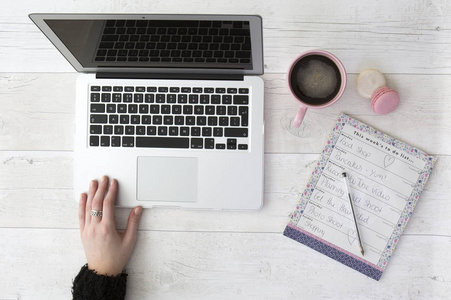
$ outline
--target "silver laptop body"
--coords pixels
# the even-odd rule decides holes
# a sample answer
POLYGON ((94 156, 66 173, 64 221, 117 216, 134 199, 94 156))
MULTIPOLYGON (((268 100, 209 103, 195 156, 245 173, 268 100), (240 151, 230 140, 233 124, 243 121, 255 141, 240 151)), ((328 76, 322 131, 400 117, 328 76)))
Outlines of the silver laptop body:
POLYGON ((258 76, 263 73, 262 26, 260 16, 234 15, 67 14, 30 14, 33 21, 80 74, 76 86, 76 113, 74 167, 74 190, 77 201, 81 192, 87 191, 90 180, 104 174, 119 181, 118 206, 175 207, 198 209, 257 210, 263 206, 264 125, 263 120, 264 93, 263 80, 258 76))

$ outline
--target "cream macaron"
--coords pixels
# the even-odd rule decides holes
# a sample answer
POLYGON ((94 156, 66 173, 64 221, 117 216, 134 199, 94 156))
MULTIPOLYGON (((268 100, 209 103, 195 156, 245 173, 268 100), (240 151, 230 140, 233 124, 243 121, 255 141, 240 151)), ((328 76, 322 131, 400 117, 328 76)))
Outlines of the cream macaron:
POLYGON ((359 94, 363 97, 371 100, 371 106, 374 112, 378 114, 386 114, 394 110, 398 106, 400 101, 399 94, 394 90, 387 88, 386 83, 385 76, 379 71, 375 69, 367 69, 360 73, 356 81, 356 87, 359 94))

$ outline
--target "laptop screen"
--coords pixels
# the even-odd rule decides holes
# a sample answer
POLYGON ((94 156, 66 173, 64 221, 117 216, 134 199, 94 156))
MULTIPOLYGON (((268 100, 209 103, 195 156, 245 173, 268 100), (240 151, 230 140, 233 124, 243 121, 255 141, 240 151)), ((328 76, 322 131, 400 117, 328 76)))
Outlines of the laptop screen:
POLYGON ((56 15, 45 16, 41 15, 30 16, 78 71, 129 72, 151 70, 191 70, 195 73, 214 73, 221 69, 224 73, 247 74, 262 74, 262 65, 261 19, 254 16, 235 16, 203 15, 198 16, 192 15, 145 15, 141 16, 125 15, 98 15, 94 18, 88 16, 72 15, 60 18, 56 15), (41 16, 41 22, 36 22, 34 16, 41 16))

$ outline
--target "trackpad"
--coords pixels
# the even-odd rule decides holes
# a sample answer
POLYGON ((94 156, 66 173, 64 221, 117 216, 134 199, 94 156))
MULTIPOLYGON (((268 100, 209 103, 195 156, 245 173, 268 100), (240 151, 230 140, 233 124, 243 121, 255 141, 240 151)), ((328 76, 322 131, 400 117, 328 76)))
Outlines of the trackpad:
POLYGON ((137 197, 139 201, 156 201, 179 202, 197 202, 198 177, 198 163, 197 158, 165 157, 138 157, 137 162, 137 197))

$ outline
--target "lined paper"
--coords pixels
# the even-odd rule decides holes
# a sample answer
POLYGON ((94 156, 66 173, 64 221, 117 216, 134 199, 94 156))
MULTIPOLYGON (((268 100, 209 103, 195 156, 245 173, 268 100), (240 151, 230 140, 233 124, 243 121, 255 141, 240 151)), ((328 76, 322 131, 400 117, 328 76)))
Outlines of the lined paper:
POLYGON ((372 278, 379 279, 391 253, 394 249, 434 164, 435 159, 422 152, 388 136, 346 115, 342 114, 314 172, 301 201, 293 215, 289 227, 300 232, 292 233, 284 232, 288 236, 301 233, 310 239, 305 244, 342 262, 349 256, 353 261, 347 264, 356 269, 363 268, 374 268, 378 275, 372 278), (343 171, 347 173, 365 255, 360 253, 355 224, 344 180, 342 176, 343 171), (312 247, 313 239, 327 245, 324 249, 316 244, 312 247), (327 246, 346 255, 335 258, 337 252, 330 252, 327 246))

